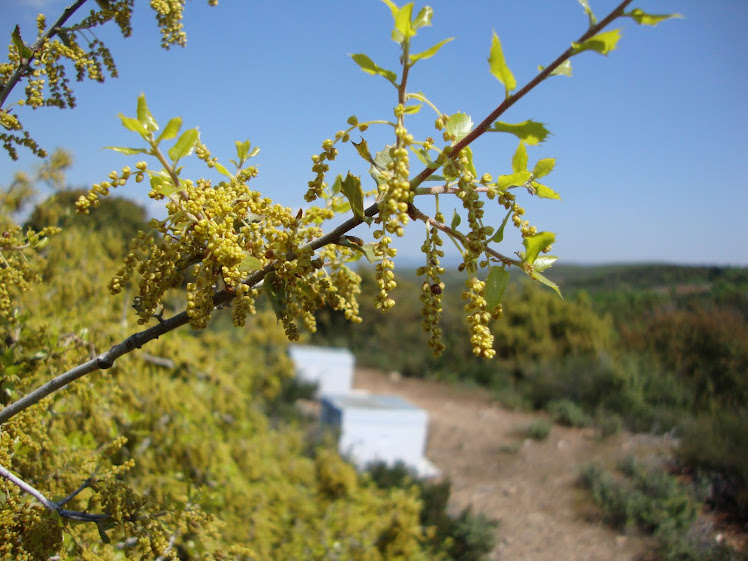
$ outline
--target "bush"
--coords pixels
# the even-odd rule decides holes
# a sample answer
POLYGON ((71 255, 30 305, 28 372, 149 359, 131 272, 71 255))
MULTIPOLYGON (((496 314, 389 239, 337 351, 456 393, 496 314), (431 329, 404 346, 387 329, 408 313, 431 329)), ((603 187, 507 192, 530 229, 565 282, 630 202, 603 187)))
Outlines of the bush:
POLYGON ((584 427, 592 425, 592 418, 576 403, 568 399, 551 400, 546 404, 546 408, 554 421, 567 426, 576 427, 584 427))
POLYGON ((552 428, 552 423, 546 419, 537 419, 530 424, 525 430, 527 437, 537 440, 545 440, 548 436, 552 428))

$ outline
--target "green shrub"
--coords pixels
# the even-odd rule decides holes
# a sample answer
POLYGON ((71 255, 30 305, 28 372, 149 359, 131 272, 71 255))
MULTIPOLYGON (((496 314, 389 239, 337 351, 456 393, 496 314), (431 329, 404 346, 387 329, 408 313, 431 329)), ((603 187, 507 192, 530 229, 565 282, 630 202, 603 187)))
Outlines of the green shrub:
POLYGON ((552 428, 552 423, 546 419, 537 419, 528 426, 526 427, 525 432, 528 437, 535 440, 545 440, 548 436, 552 428))
POLYGON ((573 427, 584 427, 592 425, 592 418, 576 403, 568 399, 559 399, 550 401, 546 404, 546 408, 553 420, 561 424, 573 427))

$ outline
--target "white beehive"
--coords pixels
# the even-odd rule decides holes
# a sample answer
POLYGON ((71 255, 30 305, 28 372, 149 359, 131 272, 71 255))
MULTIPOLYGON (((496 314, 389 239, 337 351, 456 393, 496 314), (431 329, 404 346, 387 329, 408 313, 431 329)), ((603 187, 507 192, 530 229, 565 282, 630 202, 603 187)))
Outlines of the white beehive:
POLYGON ((321 402, 321 421, 324 426, 338 430, 340 434, 338 448, 341 455, 350 459, 359 469, 364 469, 369 463, 383 462, 391 466, 401 461, 422 477, 430 477, 438 474, 438 470, 425 458, 427 431, 427 412, 394 395, 374 395, 361 392, 355 392, 343 395, 323 395, 321 402))
POLYGON ((342 394, 351 391, 355 362, 355 356, 346 348, 333 348, 299 345, 290 345, 289 354, 294 364, 296 376, 301 380, 318 383, 317 397, 327 393, 342 394))

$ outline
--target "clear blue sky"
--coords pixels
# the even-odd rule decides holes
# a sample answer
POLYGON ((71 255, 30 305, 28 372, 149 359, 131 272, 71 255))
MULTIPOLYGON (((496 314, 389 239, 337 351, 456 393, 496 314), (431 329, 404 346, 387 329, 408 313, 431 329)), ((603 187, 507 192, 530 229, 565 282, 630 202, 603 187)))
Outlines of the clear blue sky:
MULTIPOLYGON (((574 78, 554 77, 510 110, 501 120, 517 122, 530 118, 546 123, 553 135, 544 145, 528 148, 531 163, 542 157, 556 157, 558 166, 545 182, 562 194, 563 202, 524 198, 532 223, 558 234, 553 253, 564 263, 651 262, 748 265, 748 183, 744 169, 748 159, 748 1, 642 0, 634 5, 653 13, 681 12, 685 19, 666 21, 653 28, 622 21, 623 39, 607 58, 590 52, 573 58, 574 78)), ((22 116, 29 130, 49 149, 63 147, 73 151, 76 163, 70 174, 71 184, 87 186, 105 178, 109 171, 137 161, 100 148, 107 145, 136 146, 138 138, 121 127, 117 114, 134 115, 138 93, 146 93, 152 111, 163 125, 171 116, 181 116, 187 126, 199 125, 203 141, 225 162, 233 156, 233 140, 248 138, 262 149, 256 160, 261 172, 253 187, 286 205, 300 208, 311 172, 309 156, 354 113, 362 120, 390 117, 395 91, 383 78, 363 74, 347 55, 365 52, 381 66, 396 69, 398 52, 389 36, 392 24, 388 7, 375 0, 345 0, 270 2, 222 0, 217 8, 208 8, 202 0, 189 2, 186 9, 187 48, 163 51, 148 2, 136 1, 133 37, 124 41, 111 32, 102 32, 117 60, 121 77, 106 83, 77 85, 79 107, 73 111, 43 110, 22 116)), ((487 59, 493 29, 500 35, 507 60, 520 86, 533 77, 538 65, 546 65, 586 29, 586 18, 576 0, 527 0, 523 2, 488 0, 433 0, 433 27, 420 30, 413 49, 419 51, 446 37, 456 38, 434 58, 415 65, 409 81, 411 91, 423 91, 445 113, 468 112, 477 123, 503 99, 503 87, 488 72, 487 59)), ((68 0, 2 0, 0 20, 8 35, 17 22, 31 39, 37 10, 58 15, 68 0)), ((513 136, 493 134, 474 144, 478 172, 509 173, 516 142, 513 136)), ((367 175, 365 167, 346 144, 335 172, 367 175)), ((399 246, 404 256, 416 256, 423 228, 418 224, 399 246)), ((0 182, 7 183, 14 169, 28 168, 35 160, 25 155, 18 164, 3 159, 0 182)), ((424 111, 413 120, 413 128, 427 136, 434 116, 424 111)), ((609 0, 589 0, 599 18, 617 3, 609 0)), ((129 195, 149 205, 145 186, 132 185, 129 195)), ((521 248, 517 236, 501 247, 507 254, 521 248)), ((375 132, 368 142, 372 149, 389 138, 375 132)), ((500 212, 491 210, 491 222, 500 222, 500 212)), ((366 239, 365 225, 355 232, 366 239)))

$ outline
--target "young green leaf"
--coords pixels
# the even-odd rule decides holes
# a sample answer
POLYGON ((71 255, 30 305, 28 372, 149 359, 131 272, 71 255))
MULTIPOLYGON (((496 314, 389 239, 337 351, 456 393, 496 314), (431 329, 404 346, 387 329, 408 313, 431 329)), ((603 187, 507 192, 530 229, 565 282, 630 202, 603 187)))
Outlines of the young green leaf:
POLYGON ((558 257, 554 256, 538 256, 533 264, 533 268, 535 272, 543 271, 549 268, 557 261, 558 257))
POLYGON ((516 81, 505 61, 500 41, 498 35, 494 32, 493 34, 492 43, 488 60, 491 73, 505 86, 505 92, 507 98, 510 94, 516 87, 516 81))
POLYGON ((346 177, 342 182, 341 190, 350 203, 352 211, 356 217, 367 222, 371 220, 364 215, 363 200, 363 192, 360 179, 349 172, 346 177))
POLYGON ((557 284, 535 270, 530 274, 531 278, 538 281, 554 290, 562 300, 563 297, 557 284))
POLYGON ((538 161, 535 166, 532 172, 534 178, 537 179, 543 177, 547 175, 552 171, 555 166, 555 158, 545 158, 538 161))
POLYGON ((615 49, 617 44, 621 37, 621 33, 619 29, 609 31, 600 33, 588 39, 582 43, 571 43, 574 50, 574 55, 578 54, 587 50, 591 50, 600 54, 606 55, 615 49))
POLYGON ((155 144, 158 144, 162 141, 171 139, 176 137, 181 127, 182 123, 182 119, 179 117, 175 117, 169 121, 164 129, 157 139, 155 144))
POLYGON ((512 168, 514 173, 519 173, 527 170, 528 158, 524 142, 520 141, 519 145, 512 159, 512 168))
POLYGON ((32 49, 22 40, 20 30, 20 26, 16 25, 12 33, 12 41, 18 50, 21 60, 27 60, 33 57, 33 53, 32 49))
MULTIPOLYGON (((572 66, 570 60, 567 60, 563 62, 550 73, 550 75, 561 75, 569 77, 572 77, 572 66)), ((538 66, 538 70, 541 71, 545 68, 542 66, 538 66)))
POLYGON ((682 18, 682 14, 665 14, 661 15, 649 14, 638 8, 636 8, 630 12, 622 14, 625 16, 630 17, 635 20, 637 24, 654 26, 662 21, 673 18, 682 18))
POLYGON ((260 260, 256 257, 248 253, 243 259, 240 265, 240 267, 243 271, 250 272, 258 270, 262 268, 262 264, 260 260))
POLYGON ((365 139, 362 138, 359 143, 351 142, 360 156, 362 158, 369 163, 373 163, 373 159, 368 148, 368 145, 365 139))
POLYGON ((531 184, 534 193, 540 198, 548 199, 561 200, 561 198, 559 194, 550 188, 544 185, 534 181, 531 184))
POLYGON ((504 230, 509 218, 513 214, 513 210, 514 209, 510 208, 504 218, 500 227, 489 241, 489 242, 494 243, 501 243, 503 240, 504 230))
POLYGON ((108 146, 104 149, 114 150, 113 151, 128 155, 133 155, 143 153, 147 153, 147 150, 143 148, 134 148, 122 147, 108 146))
POLYGON ((168 154, 171 160, 175 162, 178 160, 191 154, 197 144, 199 137, 199 133, 197 128, 193 128, 185 131, 179 138, 173 147, 169 149, 168 154))
POLYGON ((500 190, 505 190, 511 187, 519 187, 524 185, 531 177, 531 172, 526 170, 508 175, 502 175, 498 177, 497 185, 500 190))
POLYGON ((393 148, 393 145, 386 145, 383 149, 375 155, 374 160, 370 168, 369 173, 378 185, 385 181, 389 175, 385 170, 388 170, 388 165, 393 161, 389 151, 393 148))
POLYGON ((410 55, 410 60, 411 64, 419 60, 431 58, 433 56, 447 43, 453 40, 453 38, 448 38, 419 53, 410 55))
POLYGON ((265 277, 263 284, 263 288, 276 315, 279 320, 287 315, 287 307, 288 299, 286 281, 278 276, 274 271, 270 271, 265 277))
POLYGON ((555 234, 551 232, 540 232, 531 236, 526 236, 523 241, 525 252, 523 259, 523 263, 531 265, 533 264, 541 251, 546 247, 554 243, 555 239, 555 234))
POLYGON ((494 266, 490 268, 486 281, 484 297, 486 301, 486 307, 489 311, 495 309, 501 302, 510 278, 510 274, 505 268, 498 266, 494 266))
POLYGON ((459 214, 456 209, 453 212, 453 216, 451 221, 450 228, 454 230, 458 227, 461 222, 461 218, 459 214))
POLYGON ((455 113, 449 117, 445 127, 447 132, 455 137, 455 143, 469 134, 473 126, 473 122, 470 116, 464 113, 455 113))
POLYGON ((431 26, 431 22, 433 15, 433 10, 430 6, 426 6, 422 8, 412 23, 413 30, 421 29, 419 28, 426 26, 431 26))
POLYGON ((411 2, 398 9, 397 14, 394 15, 395 28, 393 29, 392 36, 393 41, 400 43, 411 38, 412 36, 416 35, 416 31, 412 26, 412 15, 413 3, 411 2))
POLYGON ((404 107, 406 115, 407 114, 414 114, 419 112, 422 106, 422 104, 417 104, 419 105, 409 105, 404 107))
POLYGON ((137 105, 137 117, 141 124, 150 132, 155 131, 159 129, 158 124, 148 108, 145 95, 141 93, 138 98, 137 105))
POLYGON ((246 160, 248 156, 250 147, 250 140, 246 140, 242 142, 238 141, 235 141, 236 150, 237 158, 241 161, 246 160))
POLYGON ((392 71, 380 67, 370 59, 367 55, 359 53, 351 55, 351 57, 359 66, 364 72, 374 75, 380 75, 384 77, 396 87, 397 87, 397 75, 392 71))
POLYGON ((589 26, 590 27, 594 26, 597 22, 597 19, 593 13, 589 4, 587 0, 578 0, 582 6, 584 10, 586 15, 588 16, 589 26))
POLYGON ((173 184, 172 180, 168 176, 160 175, 160 171, 159 174, 152 175, 150 179, 151 189, 155 192, 165 197, 167 197, 177 191, 178 191, 178 187, 173 184))
POLYGON ((215 163, 214 166, 217 171, 230 179, 233 179, 234 177, 228 170, 226 167, 219 163, 215 163))
POLYGON ((124 116, 121 112, 119 116, 121 120, 124 127, 128 129, 141 135, 144 139, 148 137, 148 132, 144 125, 137 119, 124 116))
POLYGON ((513 134, 529 145, 536 145, 546 140, 550 133, 545 127, 544 124, 530 120, 519 123, 513 124, 497 121, 492 124, 488 131, 493 132, 503 132, 513 134))

